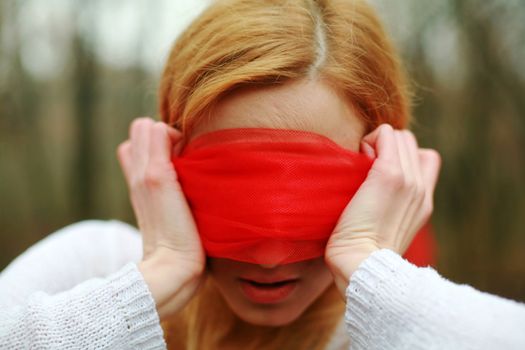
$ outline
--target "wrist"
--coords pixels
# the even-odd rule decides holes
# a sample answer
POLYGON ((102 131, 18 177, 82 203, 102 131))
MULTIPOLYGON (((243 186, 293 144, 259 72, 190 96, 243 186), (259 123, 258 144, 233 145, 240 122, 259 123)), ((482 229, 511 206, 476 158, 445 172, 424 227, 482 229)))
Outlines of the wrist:
POLYGON ((371 254, 379 249, 375 246, 370 245, 353 249, 349 249, 343 253, 325 258, 327 265, 331 271, 336 285, 343 298, 345 298, 346 289, 354 272, 356 271, 363 261, 367 259, 371 254))
POLYGON ((190 298, 199 283, 199 277, 185 274, 181 263, 168 254, 157 252, 138 264, 138 269, 141 272, 155 302, 157 311, 161 321, 176 312, 182 309, 190 298))

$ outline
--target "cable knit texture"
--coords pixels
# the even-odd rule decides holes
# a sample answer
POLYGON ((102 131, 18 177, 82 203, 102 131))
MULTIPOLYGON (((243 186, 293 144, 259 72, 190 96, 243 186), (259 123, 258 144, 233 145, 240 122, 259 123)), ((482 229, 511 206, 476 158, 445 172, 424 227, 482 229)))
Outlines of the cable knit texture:
POLYGON ((525 305, 509 300, 478 291, 467 285, 457 285, 443 278, 432 268, 418 268, 390 250, 383 249, 375 252, 361 264, 353 275, 346 291, 347 303, 345 318, 347 329, 352 339, 352 349, 525 349, 525 305))

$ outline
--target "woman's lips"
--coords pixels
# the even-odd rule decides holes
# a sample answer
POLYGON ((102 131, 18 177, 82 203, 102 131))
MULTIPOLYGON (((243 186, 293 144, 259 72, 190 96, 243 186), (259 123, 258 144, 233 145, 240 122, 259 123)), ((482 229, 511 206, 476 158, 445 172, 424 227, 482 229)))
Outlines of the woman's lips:
POLYGON ((274 282, 262 282, 241 278, 240 281, 241 289, 246 297, 252 301, 252 302, 266 304, 271 304, 280 302, 286 299, 295 289, 298 283, 298 279, 279 280, 274 282))

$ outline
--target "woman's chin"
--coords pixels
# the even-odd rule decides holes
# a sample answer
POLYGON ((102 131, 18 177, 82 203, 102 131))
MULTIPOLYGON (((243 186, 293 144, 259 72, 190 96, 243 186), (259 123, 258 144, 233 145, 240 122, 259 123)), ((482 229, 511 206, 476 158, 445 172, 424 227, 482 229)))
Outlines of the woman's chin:
POLYGON ((238 313, 234 311, 237 316, 238 317, 245 322, 256 326, 273 327, 281 327, 286 326, 292 323, 300 317, 301 313, 292 312, 289 310, 284 309, 282 310, 256 310, 252 311, 244 310, 238 313))

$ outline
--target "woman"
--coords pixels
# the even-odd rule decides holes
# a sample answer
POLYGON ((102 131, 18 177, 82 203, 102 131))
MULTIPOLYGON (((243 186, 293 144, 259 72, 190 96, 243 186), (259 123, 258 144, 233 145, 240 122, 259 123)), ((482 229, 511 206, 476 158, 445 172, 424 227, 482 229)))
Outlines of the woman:
MULTIPOLYGON (((168 59, 160 87, 160 111, 164 122, 181 131, 181 148, 209 132, 231 128, 265 128, 298 129, 322 134, 348 150, 359 151, 362 138, 383 122, 404 129, 409 119, 408 96, 403 75, 393 50, 372 10, 362 1, 220 1, 215 3, 189 26, 175 44, 168 59)), ((194 347, 198 349, 222 347, 265 348, 323 348, 332 340, 334 331, 341 322, 345 307, 333 283, 333 275, 321 256, 279 267, 266 260, 262 267, 242 261, 218 257, 210 257, 206 263, 211 278, 182 314, 170 318, 161 316, 169 345, 177 348, 194 347), (259 279, 273 269, 275 275, 294 276, 302 281, 286 301, 271 304, 248 289, 247 294, 238 288, 238 279, 259 279), (316 329, 298 337, 296 329, 316 329)), ((139 177, 131 169, 133 140, 154 127, 146 121, 140 121, 131 128, 131 141, 121 146, 120 155, 129 178, 139 177)), ((200 243, 196 238, 193 246, 185 248, 184 260, 187 272, 204 270, 203 253, 199 251, 200 243)), ((188 198, 195 210, 197 198, 188 198)), ((191 282, 199 285, 196 271, 191 282)), ((188 224, 184 231, 197 231, 188 224)), ((209 197, 226 195, 207 192, 209 197)), ((146 141, 139 145, 134 148, 145 148, 146 141)), ((409 136, 402 136, 412 142, 416 142, 409 136)), ((342 281, 340 289, 347 287, 342 281)))
MULTIPOLYGON (((16 259, 1 275, 2 302, 18 306, 3 305, 0 339, 4 348, 164 348, 183 349, 332 349, 347 348, 350 337, 356 347, 379 348, 387 341, 389 346, 429 347, 427 340, 438 340, 439 332, 421 332, 416 340, 396 330, 422 320, 416 311, 408 321, 379 323, 382 315, 389 315, 385 305, 369 297, 391 278, 381 278, 371 287, 371 276, 410 270, 391 250, 403 255, 412 238, 430 214, 433 193, 439 166, 439 157, 431 150, 419 150, 412 134, 403 130, 409 121, 408 98, 403 77, 396 56, 372 10, 362 1, 217 1, 186 30, 174 46, 161 81, 160 106, 163 123, 140 117, 130 127, 130 139, 119 146, 118 156, 126 178, 142 239, 133 228, 118 222, 80 222, 50 236, 16 259), (374 160, 365 180, 340 215, 320 257, 316 249, 290 254, 278 246, 264 247, 253 262, 225 258, 220 256, 243 253, 215 246, 207 240, 208 259, 202 246, 207 230, 198 230, 196 222, 206 223, 195 205, 209 205, 192 192, 191 163, 184 163, 186 151, 196 143, 224 133, 227 129, 240 131, 250 127, 274 135, 277 130, 296 130, 286 134, 282 147, 295 146, 291 137, 305 136, 335 152, 358 158, 359 149, 374 160), (349 337, 338 327, 345 310, 349 337), (58 253, 66 259, 52 267, 58 253), (190 193, 194 201, 190 207, 185 196, 190 193)), ((391 295, 406 294, 406 286, 393 284, 391 295)), ((319 211, 330 203, 326 198, 317 199, 319 211)), ((446 344, 465 345, 459 335, 446 344)), ((304 216, 292 222, 300 230, 304 216)), ((431 315, 424 323, 435 324, 431 315)), ((254 199, 253 206, 266 208, 254 199)))

